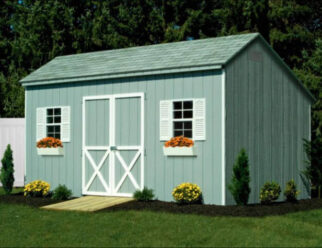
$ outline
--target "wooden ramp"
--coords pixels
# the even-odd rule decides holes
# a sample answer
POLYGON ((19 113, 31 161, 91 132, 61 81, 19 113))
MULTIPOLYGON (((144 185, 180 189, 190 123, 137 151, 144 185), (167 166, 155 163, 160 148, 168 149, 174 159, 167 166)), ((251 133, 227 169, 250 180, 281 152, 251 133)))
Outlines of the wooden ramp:
POLYGON ((76 199, 70 200, 64 202, 48 205, 40 208, 43 208, 41 209, 53 210, 74 211, 81 211, 92 212, 96 211, 116 205, 135 200, 133 198, 125 197, 118 197, 96 196, 85 196, 76 199))

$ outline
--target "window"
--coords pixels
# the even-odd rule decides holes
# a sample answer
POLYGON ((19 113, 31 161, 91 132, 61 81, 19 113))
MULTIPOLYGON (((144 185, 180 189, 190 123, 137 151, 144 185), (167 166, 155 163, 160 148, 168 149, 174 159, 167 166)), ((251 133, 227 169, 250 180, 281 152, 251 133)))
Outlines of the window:
POLYGON ((160 103, 160 140, 164 141, 168 140, 173 137, 182 135, 186 137, 191 138, 194 140, 206 140, 206 126, 205 122, 206 106, 206 100, 203 98, 193 98, 195 99, 161 100, 160 103))
POLYGON ((59 138, 63 142, 70 142, 71 138, 71 132, 70 113, 71 109, 70 106, 56 106, 54 107, 38 107, 36 110, 36 141, 38 141, 45 137, 50 137, 59 138))
POLYGON ((178 136, 184 136, 190 138, 192 138, 193 122, 193 101, 173 101, 173 137, 178 136))
POLYGON ((61 108, 47 108, 46 119, 46 131, 47 137, 52 137, 56 138, 61 139, 61 108))

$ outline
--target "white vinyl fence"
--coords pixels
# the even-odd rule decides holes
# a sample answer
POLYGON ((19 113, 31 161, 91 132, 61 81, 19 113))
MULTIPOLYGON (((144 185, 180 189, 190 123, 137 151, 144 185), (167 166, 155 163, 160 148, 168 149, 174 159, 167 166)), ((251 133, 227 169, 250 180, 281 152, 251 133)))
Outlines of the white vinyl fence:
MULTIPOLYGON (((13 152, 14 166, 14 179, 15 177, 14 185, 15 187, 24 186, 25 159, 25 118, 0 118, 0 160, 2 160, 5 151, 8 144, 10 144, 13 152)), ((0 161, 0 167, 3 165, 0 161)), ((1 187, 1 182, 0 185, 1 187)))

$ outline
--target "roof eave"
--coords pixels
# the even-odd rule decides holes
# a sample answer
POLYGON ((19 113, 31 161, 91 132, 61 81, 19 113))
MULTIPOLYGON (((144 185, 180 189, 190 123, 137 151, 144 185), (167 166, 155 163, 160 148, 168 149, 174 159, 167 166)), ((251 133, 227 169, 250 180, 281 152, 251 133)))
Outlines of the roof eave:
POLYGON ((119 73, 101 74, 97 75, 85 76, 66 78, 62 78, 42 80, 26 80, 26 78, 19 81, 24 87, 31 86, 35 86, 42 85, 66 83, 79 82, 98 80, 112 79, 132 77, 148 76, 153 75, 171 74, 178 73, 191 72, 200 71, 217 70, 222 68, 222 64, 211 64, 209 65, 195 66, 171 68, 162 69, 135 71, 124 73, 125 72, 119 73))

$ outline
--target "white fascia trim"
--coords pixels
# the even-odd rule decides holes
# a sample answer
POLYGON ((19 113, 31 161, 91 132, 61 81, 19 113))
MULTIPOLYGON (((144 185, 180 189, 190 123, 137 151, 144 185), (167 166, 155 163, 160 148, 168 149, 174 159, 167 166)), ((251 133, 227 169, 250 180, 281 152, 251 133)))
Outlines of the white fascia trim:
POLYGON ((225 120, 226 116, 225 101, 225 96, 226 78, 225 69, 222 69, 222 89, 221 93, 222 97, 222 101, 221 106, 222 104, 222 112, 221 110, 222 115, 221 117, 222 121, 221 126, 222 124, 222 134, 221 132, 222 140, 222 157, 221 155, 222 163, 222 205, 225 205, 226 203, 226 190, 225 192, 226 186, 225 176, 226 172, 226 168, 225 145, 225 120))
POLYGON ((24 112, 25 120, 25 133, 24 131, 25 139, 25 159, 24 176, 24 185, 26 182, 26 178, 27 162, 27 158, 26 160, 27 152, 27 148, 29 147, 27 143, 27 117, 26 119, 27 111, 27 90, 25 87, 24 91, 25 95, 25 114, 24 112))

